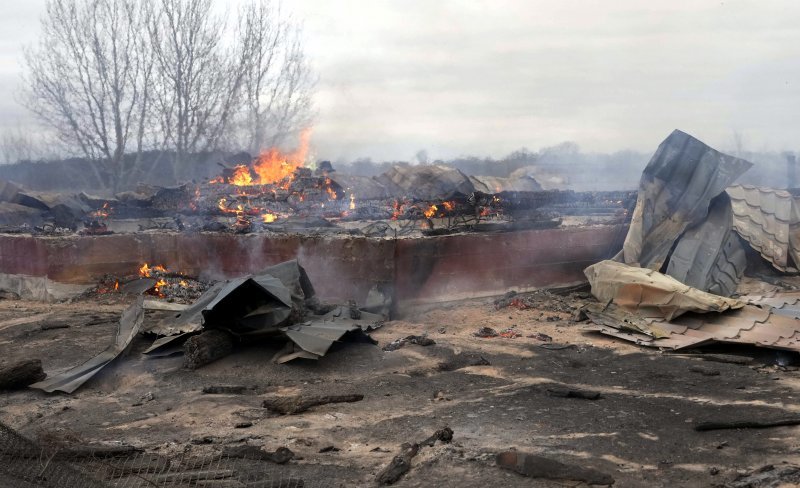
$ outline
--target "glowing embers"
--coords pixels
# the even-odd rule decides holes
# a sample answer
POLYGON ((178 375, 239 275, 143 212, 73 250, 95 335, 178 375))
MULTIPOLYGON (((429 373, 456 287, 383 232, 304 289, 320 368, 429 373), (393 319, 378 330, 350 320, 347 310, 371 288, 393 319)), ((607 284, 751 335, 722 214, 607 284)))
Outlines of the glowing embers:
POLYGON ((186 276, 181 272, 176 272, 168 270, 165 266, 159 265, 151 265, 145 262, 138 270, 139 278, 155 280, 155 283, 144 292, 148 295, 172 301, 176 301, 183 302, 193 300, 208 288, 205 283, 186 276))
POLYGON ((101 208, 89 213, 89 216, 96 219, 106 219, 112 215, 113 211, 113 207, 108 203, 110 202, 105 202, 101 208))

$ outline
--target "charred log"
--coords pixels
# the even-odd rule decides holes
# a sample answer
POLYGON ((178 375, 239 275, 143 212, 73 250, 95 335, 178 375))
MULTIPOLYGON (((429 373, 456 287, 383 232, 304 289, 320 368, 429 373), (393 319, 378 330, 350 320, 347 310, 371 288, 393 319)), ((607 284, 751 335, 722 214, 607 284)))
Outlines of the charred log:
POLYGON ((234 346, 234 338, 227 332, 220 330, 207 330, 200 334, 189 338, 184 344, 184 367, 191 370, 196 369, 222 358, 232 353, 234 346))

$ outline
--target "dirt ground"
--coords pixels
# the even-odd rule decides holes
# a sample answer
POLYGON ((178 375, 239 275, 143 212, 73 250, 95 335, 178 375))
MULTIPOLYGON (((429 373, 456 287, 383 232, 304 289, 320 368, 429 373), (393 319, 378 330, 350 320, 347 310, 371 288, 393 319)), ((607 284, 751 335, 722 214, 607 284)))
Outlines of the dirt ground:
MULTIPOLYGON (((446 425, 454 431, 452 443, 423 448, 396 487, 582 486, 580 482, 533 479, 497 467, 494 454, 510 449, 542 455, 562 462, 594 468, 614 477, 616 486, 723 486, 747 471, 770 464, 800 463, 800 426, 699 432, 692 428, 702 421, 775 419, 799 413, 800 373, 794 368, 760 363, 746 365, 705 361, 695 356, 668 354, 581 331, 581 324, 570 321, 570 311, 552 307, 496 309, 491 301, 474 301, 435 308, 390 322, 370 334, 380 344, 343 343, 319 361, 300 360, 279 366, 269 361, 283 344, 249 344, 230 356, 195 371, 183 370, 181 356, 153 359, 140 355, 153 339, 139 336, 127 357, 117 360, 73 394, 47 394, 34 389, 0 393, 0 420, 29 437, 60 436, 88 443, 123 443, 162 453, 217 450, 233 445, 251 444, 272 451, 284 445, 298 456, 289 463, 297 468, 321 466, 333 486, 375 486, 375 477, 406 442, 420 441, 446 425), (297 415, 273 416, 260 406, 263 400, 277 395, 363 393, 363 401, 319 406, 297 415), (603 393, 597 400, 552 396, 548 390, 560 384, 603 393), (380 347, 411 334, 426 334, 437 343, 426 347, 410 344, 389 353, 380 347), (520 337, 477 338, 472 333, 484 326, 500 331, 513 326, 520 337), (238 385, 249 387, 244 394, 203 394, 203 386, 238 385), (235 427, 245 421, 253 424, 245 428, 235 427)), ((62 305, 0 299, 0 360, 4 365, 25 358, 42 358, 45 371, 53 373, 81 363, 104 349, 111 342, 123 303, 102 297, 62 305)))

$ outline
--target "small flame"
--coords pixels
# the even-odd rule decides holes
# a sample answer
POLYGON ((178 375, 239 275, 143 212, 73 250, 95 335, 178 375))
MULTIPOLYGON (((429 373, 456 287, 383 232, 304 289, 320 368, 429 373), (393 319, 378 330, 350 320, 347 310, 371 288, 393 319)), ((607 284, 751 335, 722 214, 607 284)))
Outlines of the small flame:
POLYGON ((159 265, 155 265, 151 267, 145 262, 139 269, 139 275, 142 277, 151 277, 153 272, 167 273, 167 271, 165 267, 159 265))
POLYGON ((152 289, 152 293, 160 297, 164 297, 164 293, 162 292, 162 288, 166 287, 168 284, 163 278, 159 278, 159 279, 152 289))
POLYGON ((455 208, 455 202, 450 201, 446 201, 441 205, 443 205, 446 211, 452 212, 455 208))
POLYGON ((108 202, 105 202, 101 208, 95 211, 90 213, 91 217, 98 218, 104 219, 109 217, 113 211, 113 209, 108 202))
POLYGON ((356 207, 355 202, 355 198, 354 194, 351 193, 350 196, 350 200, 349 209, 351 210, 355 210, 356 207))
POLYGON ((424 211, 424 213, 425 217, 430 219, 431 218, 435 216, 438 209, 437 205, 431 205, 428 209, 424 211))
POLYGON ((404 211, 404 206, 405 204, 400 202, 397 200, 395 200, 392 205, 392 215, 391 220, 398 220, 401 215, 403 215, 404 211))
POLYGON ((336 193, 330 186, 326 186, 325 188, 327 193, 330 200, 337 200, 338 197, 336 193))
POLYGON ((275 214, 271 213, 267 212, 269 213, 264 213, 262 217, 264 223, 271 223, 276 221, 277 217, 275 214))
POLYGON ((114 289, 114 291, 119 291, 119 281, 117 280, 115 280, 114 289))

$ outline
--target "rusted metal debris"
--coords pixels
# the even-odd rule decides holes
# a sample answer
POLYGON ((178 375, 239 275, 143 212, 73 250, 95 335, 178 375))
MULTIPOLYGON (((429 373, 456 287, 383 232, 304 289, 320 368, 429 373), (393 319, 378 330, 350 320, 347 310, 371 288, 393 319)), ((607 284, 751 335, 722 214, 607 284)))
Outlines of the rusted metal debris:
POLYGON ((642 317, 610 304, 605 307, 601 305, 586 307, 584 311, 593 323, 584 328, 631 341, 644 346, 673 350, 678 350, 715 343, 748 344, 771 348, 800 352, 800 321, 789 317, 783 316, 753 305, 748 305, 736 310, 729 310, 724 313, 687 313, 671 321, 662 318, 642 317))

